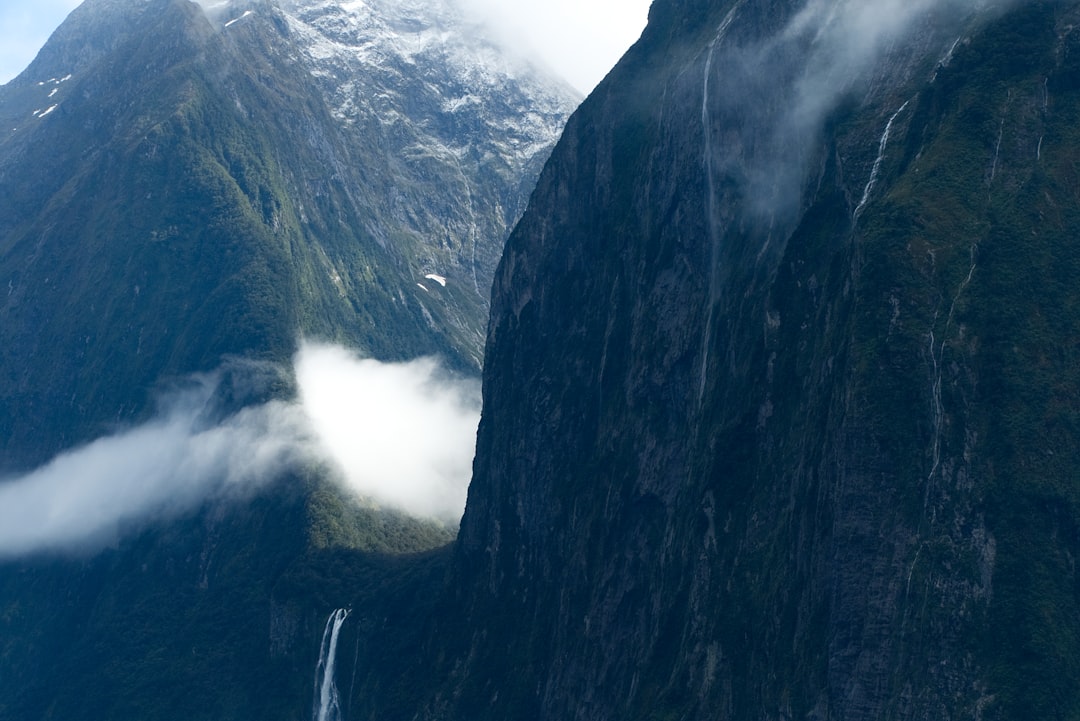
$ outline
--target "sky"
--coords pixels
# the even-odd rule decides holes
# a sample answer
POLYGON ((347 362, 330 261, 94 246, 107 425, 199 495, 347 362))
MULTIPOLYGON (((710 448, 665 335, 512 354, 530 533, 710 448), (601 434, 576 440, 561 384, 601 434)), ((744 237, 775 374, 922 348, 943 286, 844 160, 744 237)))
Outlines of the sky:
POLYGON ((0 83, 6 83, 28 65, 52 32, 82 0, 0 0, 0 83))
MULTIPOLYGON (((589 92, 640 34, 645 25, 650 0, 465 0, 519 47, 531 47, 542 61, 584 93, 589 92)), ((0 84, 8 82, 28 65, 52 32, 82 0, 0 0, 0 84)))

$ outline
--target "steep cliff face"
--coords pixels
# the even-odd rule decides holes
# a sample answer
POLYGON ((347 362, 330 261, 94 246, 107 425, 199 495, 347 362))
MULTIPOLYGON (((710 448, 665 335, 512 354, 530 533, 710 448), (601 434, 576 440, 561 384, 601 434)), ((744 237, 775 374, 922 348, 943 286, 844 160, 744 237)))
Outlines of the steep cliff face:
POLYGON ((459 636, 450 687, 432 705, 432 716, 543 718, 899 719, 1069 717, 1080 709, 1072 672, 1080 658, 1077 552, 1075 297, 1077 178, 1075 3, 919 3, 657 2, 642 39, 572 118, 503 257, 494 286, 476 467, 456 560, 456 604, 476 625, 459 636))

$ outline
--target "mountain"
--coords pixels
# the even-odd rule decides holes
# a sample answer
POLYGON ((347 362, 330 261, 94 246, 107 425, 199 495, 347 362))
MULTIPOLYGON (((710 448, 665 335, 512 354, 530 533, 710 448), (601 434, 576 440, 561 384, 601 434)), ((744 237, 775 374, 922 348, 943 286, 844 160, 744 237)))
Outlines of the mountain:
POLYGON ((484 404, 474 474, 445 602, 442 637, 432 642, 442 684, 422 718, 611 719, 956 719, 1074 718, 1080 711, 1079 577, 1076 332, 1078 93, 1077 2, 889 3, 655 0, 645 34, 570 120, 509 243, 496 276, 484 374, 484 404))
MULTIPOLYGON (((60 634, 7 635, 0 659, 54 658, 44 651, 76 648, 58 666, 4 665, 2 679, 65 678, 63 694, 30 693, 15 718, 75 716, 88 688, 100 717, 294 718, 312 708, 295 701, 305 692, 351 719, 753 719, 878 720, 1072 718, 1078 715, 1080 506, 1077 487, 1076 238, 1080 4, 1073 2, 655 0, 645 34, 569 120, 507 245, 495 275, 484 365, 484 408, 469 499, 456 544, 428 555, 383 559, 333 545, 285 570, 271 595, 270 611, 218 616, 223 608, 250 610, 244 576, 212 576, 232 591, 205 608, 167 590, 173 578, 196 578, 200 552, 160 533, 138 543, 166 547, 160 567, 136 560, 106 584, 108 556, 86 564, 82 586, 51 586, 32 568, 19 581, 40 604, 4 605, 0 618, 38 614, 37 630, 65 625, 60 634), (135 619, 138 637, 80 632, 89 595, 113 621, 135 619), (161 592, 117 615, 131 587, 161 592), (311 674, 334 667, 337 693, 311 674), (97 655, 116 638, 132 639, 114 654, 97 655), (84 666, 105 656, 108 670, 89 674, 84 666), (82 634, 76 645, 55 642, 69 630, 82 634), (158 599, 176 604, 155 617, 158 599)), ((218 538, 242 549, 233 572, 289 558, 248 546, 264 518, 283 518, 289 508, 249 505, 218 538)))
POLYGON ((27 70, 0 92, 0 275, 6 289, 0 310, 5 342, 0 352, 0 436, 8 467, 24 468, 115 427, 142 418, 154 388, 180 375, 214 369, 228 356, 287 362, 299 336, 344 342, 378 359, 393 360, 436 354, 460 372, 479 373, 491 275, 507 231, 523 210, 528 191, 575 100, 566 86, 505 58, 447 3, 382 4, 292 3, 221 4, 208 13, 191 2, 91 0, 75 11, 27 70))
MULTIPOLYGON (((0 90, 0 495, 41 480, 40 464, 65 451, 59 513, 82 522, 151 491, 162 473, 175 474, 182 503, 119 522, 114 537, 88 539, 85 550, 43 551, 24 557, 0 545, 0 718, 296 718, 311 712, 311 682, 328 613, 353 601, 378 618, 404 624, 423 614, 444 571, 454 528, 379 507, 337 487, 326 464, 309 459, 269 469, 254 446, 210 438, 253 483, 237 491, 226 478, 216 493, 192 494, 205 480, 185 473, 205 447, 177 460, 142 433, 172 427, 174 394, 210 388, 192 412, 195 433, 247 418, 275 444, 269 415, 298 391, 292 359, 301 339, 339 343, 382 362, 434 355, 457 377, 479 374, 490 283, 501 248, 577 98, 565 84, 505 55, 451 3, 233 2, 205 8, 183 0, 88 0, 68 17, 26 71, 0 90), (99 453, 117 438, 128 438, 127 453, 150 457, 142 477, 114 452, 115 472, 99 453), (102 492, 81 487, 111 474, 131 476, 102 492)), ((409 665, 411 658, 386 656, 380 665, 388 674, 409 665)), ((413 630, 393 634, 403 644, 413 630)))

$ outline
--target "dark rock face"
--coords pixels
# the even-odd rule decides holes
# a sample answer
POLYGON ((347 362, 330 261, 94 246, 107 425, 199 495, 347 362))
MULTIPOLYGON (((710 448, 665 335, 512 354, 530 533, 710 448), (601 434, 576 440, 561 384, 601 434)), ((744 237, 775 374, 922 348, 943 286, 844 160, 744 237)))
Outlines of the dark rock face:
POLYGON ((1075 714, 1080 701, 1066 670, 1078 661, 1076 428, 1070 402, 1080 382, 1072 357, 1077 320, 1066 278, 1075 267, 1076 178, 1066 168, 1080 148, 1072 119, 1080 104, 1072 78, 1077 9, 1072 3, 912 4, 881 26, 854 7, 761 2, 656 2, 645 36, 571 120, 505 253, 494 286, 477 461, 456 559, 455 604, 473 625, 460 635, 450 688, 432 705, 431 717, 821 719, 1016 718, 1075 714))

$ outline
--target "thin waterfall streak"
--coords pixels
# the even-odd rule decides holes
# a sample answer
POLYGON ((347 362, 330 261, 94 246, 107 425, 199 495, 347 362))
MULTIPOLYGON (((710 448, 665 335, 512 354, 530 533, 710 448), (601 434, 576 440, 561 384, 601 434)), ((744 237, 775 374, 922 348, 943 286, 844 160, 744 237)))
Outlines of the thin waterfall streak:
MULTIPOLYGON (((929 333, 929 349, 932 365, 932 377, 931 392, 933 407, 933 416, 934 435, 932 443, 932 464, 927 479, 926 498, 924 502, 924 507, 929 501, 930 484, 940 464, 941 438, 941 431, 943 419, 943 405, 941 399, 941 383, 942 383, 939 352, 935 350, 935 335, 932 329, 929 333)), ((942 352, 945 346, 943 340, 941 347, 942 352)))
POLYGON ((706 178, 706 222, 710 245, 710 262, 706 317, 702 341, 698 406, 702 405, 707 381, 709 357, 713 320, 715 310, 719 269, 719 246, 720 242, 716 212, 715 185, 712 140, 712 120, 710 110, 710 87, 711 71, 716 49, 723 40, 744 0, 740 0, 728 12, 718 27, 715 36, 709 46, 704 69, 701 118, 704 136, 704 155, 703 160, 706 178))
POLYGON ((1005 118, 1003 117, 1000 123, 995 149, 995 153, 992 165, 989 181, 992 184, 996 176, 996 171, 999 163, 1000 151, 1002 141, 1005 118))
POLYGON ((955 51, 963 36, 960 36, 954 41, 947 52, 939 61, 935 69, 930 78, 931 82, 935 81, 940 70, 941 69, 947 67, 951 61, 955 51))
POLYGON ((962 293, 970 283, 976 268, 976 257, 978 249, 978 243, 969 246, 969 258, 970 262, 969 271, 965 278, 959 286, 951 304, 946 323, 946 333, 950 327, 954 317, 956 305, 962 293))
POLYGON ((896 119, 910 103, 908 99, 889 118, 879 142, 879 151, 871 170, 871 174, 865 187, 860 201, 852 215, 853 224, 857 223, 858 219, 869 200, 872 191, 877 181, 884 158, 893 124, 896 119))
POLYGON ((707 304, 706 318, 702 342, 701 361, 698 403, 700 407, 704 397, 711 339, 711 333, 715 303, 715 287, 717 282, 718 246, 715 212, 715 184, 712 151, 711 117, 709 111, 709 83, 715 48, 720 35, 710 45, 705 65, 703 84, 702 120, 704 136, 704 161, 706 180, 706 204, 707 214, 706 221, 710 244, 709 288, 706 300, 707 304))
POLYGON ((475 215, 471 188, 468 190, 469 210, 471 221, 469 232, 469 239, 471 242, 471 248, 470 269, 475 291, 479 297, 484 297, 479 287, 477 272, 477 247, 478 239, 477 224, 475 215))
POLYGON ((960 36, 955 39, 946 55, 941 62, 942 65, 948 65, 952 58, 954 54, 956 48, 960 42, 963 36, 960 36))
POLYGON ((342 716, 339 697, 334 678, 337 647, 340 630, 349 613, 348 609, 337 609, 329 617, 326 624, 320 649, 320 657, 316 667, 316 683, 317 693, 313 717, 314 721, 341 721, 342 716))
POLYGON ((320 644, 319 654, 316 666, 313 686, 314 690, 313 695, 313 712, 317 721, 317 717, 320 706, 320 698, 321 680, 324 674, 325 665, 328 654, 329 642, 332 631, 332 625, 333 613, 326 623, 320 644))
POLYGON ((929 348, 932 366, 932 382, 931 389, 934 417, 934 434, 932 446, 932 465, 927 477, 926 503, 928 503, 931 482, 940 467, 944 413, 942 397, 942 373, 944 361, 944 352, 948 342, 949 333, 954 319, 956 306, 965 289, 972 281, 977 264, 976 260, 978 245, 973 243, 969 249, 970 262, 969 271, 954 295, 945 322, 940 343, 935 346, 935 335, 932 329, 929 334, 929 348))
POLYGON ((475 225, 472 230, 471 272, 472 278, 474 285, 474 289, 478 296, 483 297, 483 294, 479 288, 477 273, 477 263, 476 258, 477 242, 478 242, 475 225))
POLYGON ((925 543, 918 548, 910 566, 906 581, 905 592, 905 601, 909 597, 910 591, 910 586, 914 570, 922 550, 925 545, 925 543))
POLYGON ((352 671, 350 685, 348 695, 346 698, 346 715, 350 708, 351 701, 354 696, 355 685, 359 656, 359 651, 360 635, 358 632, 356 639, 354 654, 354 661, 352 667, 352 671))
POLYGON ((478 296, 483 298, 484 294, 479 287, 477 272, 477 258, 478 228, 473 190, 461 166, 460 158, 457 162, 457 169, 466 190, 468 201, 468 211, 470 219, 470 225, 469 234, 471 242, 471 274, 474 285, 474 289, 478 296))

